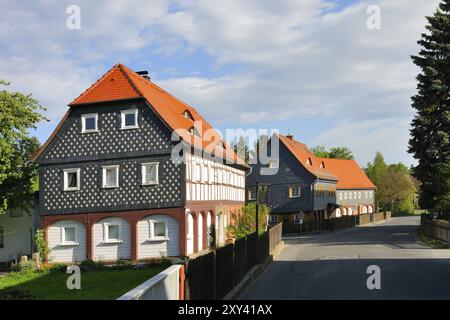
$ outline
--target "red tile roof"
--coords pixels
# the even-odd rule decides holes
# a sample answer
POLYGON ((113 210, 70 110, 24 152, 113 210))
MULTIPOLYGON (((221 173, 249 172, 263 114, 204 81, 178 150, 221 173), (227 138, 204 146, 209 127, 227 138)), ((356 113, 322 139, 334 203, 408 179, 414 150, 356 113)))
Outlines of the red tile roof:
POLYGON ((331 172, 336 175, 339 179, 337 185, 337 189, 376 189, 376 187, 370 180, 365 173, 354 160, 328 159, 321 158, 325 165, 325 169, 331 172))
POLYGON ((318 178, 328 180, 337 181, 339 178, 332 173, 322 168, 320 158, 316 157, 307 147, 306 145, 295 140, 294 140, 292 136, 285 136, 278 134, 279 139, 295 157, 306 170, 318 178))
MULTIPOLYGON (((211 153, 216 156, 235 161, 241 166, 248 167, 243 160, 240 159, 230 146, 225 143, 217 132, 194 108, 183 102, 161 88, 149 80, 144 78, 132 70, 121 64, 116 64, 104 75, 73 101, 68 105, 71 107, 95 103, 139 98, 143 98, 170 129, 176 132, 183 140, 200 149, 211 153), (198 123, 199 127, 196 130, 201 132, 201 139, 192 135, 187 131, 198 123), (192 116, 193 120, 187 118, 182 114, 187 110, 192 116), (225 145, 225 150, 216 147, 217 143, 225 145)), ((57 130, 59 130, 60 124, 49 139, 43 146, 35 157, 36 158, 41 154, 57 130)))

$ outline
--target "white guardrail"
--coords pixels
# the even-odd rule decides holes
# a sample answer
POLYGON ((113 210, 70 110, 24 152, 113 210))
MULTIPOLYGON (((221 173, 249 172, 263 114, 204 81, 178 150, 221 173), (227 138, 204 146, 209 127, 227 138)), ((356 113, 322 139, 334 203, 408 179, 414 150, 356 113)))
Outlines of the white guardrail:
POLYGON ((182 267, 181 265, 173 265, 130 291, 121 296, 116 300, 179 300, 180 286, 180 271, 182 267))

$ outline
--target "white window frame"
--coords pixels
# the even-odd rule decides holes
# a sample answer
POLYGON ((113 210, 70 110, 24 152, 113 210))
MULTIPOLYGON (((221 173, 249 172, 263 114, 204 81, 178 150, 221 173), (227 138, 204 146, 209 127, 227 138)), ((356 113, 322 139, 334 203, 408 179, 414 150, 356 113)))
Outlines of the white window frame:
POLYGON ((79 245, 78 238, 78 228, 76 225, 72 225, 66 224, 68 225, 62 225, 60 228, 61 234, 60 245, 63 246, 77 246, 79 245), (73 241, 67 241, 65 238, 65 229, 69 229, 67 228, 73 228, 75 231, 75 240, 73 241))
POLYGON ((150 237, 149 237, 148 241, 167 241, 169 240, 168 233, 168 224, 166 220, 149 220, 149 233, 150 237), (157 223, 164 223, 165 228, 165 232, 166 236, 155 236, 154 229, 154 225, 157 223))
POLYGON ((369 191, 369 198, 372 198, 373 196, 373 195, 372 191, 369 191))
POLYGON ((63 169, 64 191, 78 191, 80 190, 81 182, 81 178, 80 180, 81 174, 80 176, 81 169, 79 168, 72 168, 68 169, 63 169), (76 173, 77 175, 77 187, 69 187, 68 184, 68 174, 71 173, 76 173))
POLYGON ((256 190, 251 190, 253 189, 249 190, 248 191, 248 200, 251 201, 256 201, 257 195, 257 194, 256 190), (255 197, 252 197, 253 192, 255 195, 255 197))
POLYGON ((83 114, 81 115, 82 125, 82 133, 89 133, 98 132, 98 113, 92 113, 88 114, 83 114), (92 118, 94 117, 95 119, 95 129, 86 129, 86 122, 85 122, 87 118, 92 118))
POLYGON ((159 184, 159 162, 151 162, 147 163, 142 163, 141 167, 142 181, 142 185, 155 185, 159 184), (146 167, 152 165, 156 165, 156 180, 152 181, 146 181, 146 167))
POLYGON ((362 197, 360 190, 358 193, 358 199, 361 199, 361 195, 362 197))
POLYGON ((119 223, 110 222, 106 222, 104 223, 103 223, 104 239, 103 243, 112 244, 114 244, 123 243, 122 236, 121 224, 119 223), (111 226, 117 226, 119 229, 119 239, 110 239, 108 233, 110 225, 111 226))
POLYGON ((301 196, 301 190, 300 186, 290 186, 288 190, 289 196, 289 198, 300 198, 301 196), (298 189, 298 195, 293 195, 293 189, 298 189))
POLYGON ((121 110, 121 130, 135 129, 139 128, 138 123, 138 109, 128 109, 126 110, 121 110), (126 126, 125 123, 125 116, 130 114, 134 114, 135 120, 135 125, 131 126, 126 126))
POLYGON ((103 166, 102 169, 102 188, 108 189, 111 188, 118 188, 119 186, 119 170, 120 166, 118 165, 110 165, 108 166, 103 166), (108 169, 115 169, 116 171, 116 185, 114 186, 107 186, 106 183, 106 170, 108 169))
POLYGON ((343 198, 343 192, 339 192, 339 200, 342 200, 343 198))

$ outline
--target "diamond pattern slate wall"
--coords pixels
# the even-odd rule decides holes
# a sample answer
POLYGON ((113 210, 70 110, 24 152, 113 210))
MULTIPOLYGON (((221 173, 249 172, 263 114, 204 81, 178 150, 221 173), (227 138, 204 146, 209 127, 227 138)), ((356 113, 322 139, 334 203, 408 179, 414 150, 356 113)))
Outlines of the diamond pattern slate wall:
POLYGON ((136 159, 131 159, 120 161, 106 161, 68 165, 49 166, 41 168, 41 191, 42 196, 41 205, 44 214, 52 214, 73 213, 139 209, 182 206, 184 197, 183 192, 181 175, 183 170, 181 165, 175 165, 169 157, 147 157, 136 159), (152 162, 159 162, 159 185, 141 186, 141 163, 152 162), (119 188, 102 189, 102 166, 119 164, 119 188), (80 168, 80 191, 63 191, 63 172, 64 168, 80 168))
POLYGON ((97 159, 101 156, 109 156, 113 158, 151 153, 170 152, 171 144, 170 138, 171 132, 163 126, 160 119, 156 115, 146 104, 142 102, 129 104, 110 104, 102 106, 94 106, 76 107, 66 121, 57 135, 39 158, 39 164, 73 161, 80 161, 92 159, 97 159), (138 120, 139 128, 131 130, 121 130, 121 110, 134 107, 138 108, 139 112, 138 120), (81 115, 87 113, 98 113, 98 132, 90 133, 81 133, 81 115))
POLYGON ((144 102, 134 102, 92 106, 76 107, 61 128, 59 132, 38 160, 40 167, 40 209, 42 215, 98 212, 145 209, 185 206, 185 165, 174 164, 170 157, 172 143, 170 139, 171 133, 149 107, 144 102), (159 185, 142 186, 141 163, 152 162, 159 162, 159 185), (119 188, 102 189, 102 168, 106 165, 120 165, 119 174, 119 188), (137 107, 139 111, 138 122, 140 128, 131 130, 120 130, 120 110, 137 107), (63 169, 80 167, 80 191, 63 191, 63 169), (98 113, 98 133, 81 133, 81 115, 86 113, 98 113))

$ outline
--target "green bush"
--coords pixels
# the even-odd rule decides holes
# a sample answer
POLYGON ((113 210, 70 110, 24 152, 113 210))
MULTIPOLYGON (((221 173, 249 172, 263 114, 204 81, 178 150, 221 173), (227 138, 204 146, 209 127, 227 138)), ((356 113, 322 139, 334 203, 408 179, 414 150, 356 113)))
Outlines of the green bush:
POLYGON ((13 264, 11 268, 13 272, 23 272, 36 269, 36 265, 35 261, 31 260, 26 260, 28 261, 22 261, 16 264, 13 264))
POLYGON ((67 265, 62 263, 60 263, 52 265, 50 269, 48 270, 52 273, 66 272, 67 268, 67 265))
POLYGON ((87 271, 103 269, 105 266, 103 263, 94 261, 92 260, 84 260, 80 265, 80 269, 83 271, 87 271))
POLYGON ((8 288, 6 289, 0 290, 0 301, 3 300, 32 300, 35 298, 31 292, 30 290, 23 288, 8 288))
POLYGON ((43 230, 37 230, 35 236, 34 240, 35 242, 36 248, 39 253, 40 257, 42 261, 47 261, 48 256, 49 252, 49 248, 46 240, 45 239, 44 233, 43 230))

